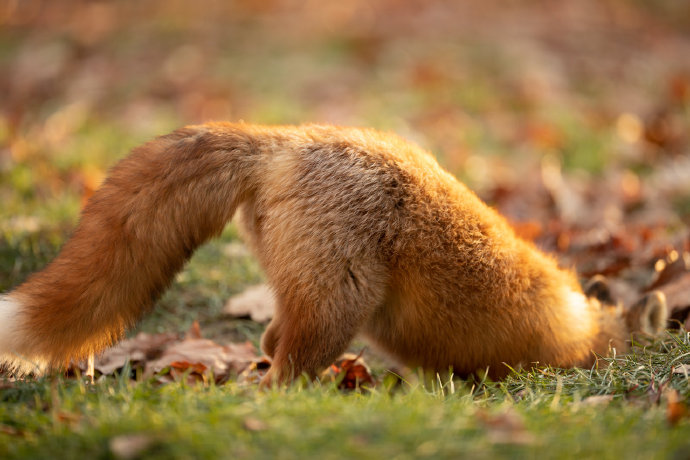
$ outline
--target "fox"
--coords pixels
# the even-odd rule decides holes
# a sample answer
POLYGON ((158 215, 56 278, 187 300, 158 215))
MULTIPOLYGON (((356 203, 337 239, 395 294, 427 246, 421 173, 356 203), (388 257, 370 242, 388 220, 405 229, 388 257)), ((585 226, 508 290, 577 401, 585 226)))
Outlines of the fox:
POLYGON ((41 373, 96 354, 115 343, 154 304, 199 245, 219 234, 236 213, 241 236, 259 261, 277 302, 276 312, 261 338, 261 349, 273 362, 261 384, 289 383, 302 374, 313 378, 344 352, 357 333, 395 360, 411 367, 466 376, 485 370, 491 378, 504 378, 512 369, 529 366, 588 367, 608 351, 626 352, 634 334, 658 335, 668 316, 663 294, 653 291, 627 311, 613 301, 604 278, 595 279, 583 288, 573 270, 559 267, 556 258, 517 236, 508 221, 437 163, 432 154, 394 134, 368 129, 324 125, 272 126, 225 122, 213 122, 181 128, 136 148, 110 170, 105 181, 86 203, 74 232, 51 263, 0 298, 0 362, 12 373, 41 373))

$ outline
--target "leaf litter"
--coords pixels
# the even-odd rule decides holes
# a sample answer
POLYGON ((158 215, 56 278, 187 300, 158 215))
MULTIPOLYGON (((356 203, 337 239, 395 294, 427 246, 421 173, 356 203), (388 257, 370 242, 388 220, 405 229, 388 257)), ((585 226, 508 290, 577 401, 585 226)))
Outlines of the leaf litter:
MULTIPOLYGON (((183 381, 191 384, 198 383, 211 383, 222 384, 234 376, 242 384, 257 385, 271 366, 271 360, 265 356, 259 356, 255 346, 250 342, 220 344, 212 340, 203 338, 199 323, 195 321, 182 339, 173 333, 148 334, 142 332, 132 338, 124 340, 95 358, 94 367, 100 376, 109 376, 129 368, 131 378, 153 378, 160 383, 183 381)), ((340 389, 351 390, 366 386, 373 387, 377 383, 362 356, 364 349, 358 356, 347 352, 332 364, 320 377, 325 381, 335 381, 340 389)), ((74 371, 78 369, 82 374, 88 368, 86 363, 73 363, 66 375, 77 375, 74 371)))

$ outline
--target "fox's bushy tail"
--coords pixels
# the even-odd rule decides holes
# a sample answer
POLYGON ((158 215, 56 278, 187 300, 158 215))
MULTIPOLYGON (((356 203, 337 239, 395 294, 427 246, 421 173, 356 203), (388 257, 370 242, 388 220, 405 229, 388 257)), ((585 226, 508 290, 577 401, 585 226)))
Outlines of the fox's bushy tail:
POLYGON ((38 371, 63 365, 71 359, 81 359, 110 345, 144 312, 151 307, 196 248, 211 237, 219 234, 233 215, 237 206, 251 189, 262 148, 259 128, 240 124, 209 124, 184 128, 139 147, 114 167, 103 185, 91 198, 83 210, 78 226, 55 260, 7 295, 0 297, 0 364, 19 372, 38 371))

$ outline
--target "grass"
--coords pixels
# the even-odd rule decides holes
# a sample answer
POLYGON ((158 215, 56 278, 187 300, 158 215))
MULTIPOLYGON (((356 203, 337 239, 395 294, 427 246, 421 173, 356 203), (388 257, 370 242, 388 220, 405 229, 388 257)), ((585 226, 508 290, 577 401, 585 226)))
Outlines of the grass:
POLYGON ((117 376, 90 385, 81 380, 64 380, 58 377, 16 383, 0 391, 0 452, 3 458, 112 458, 120 443, 141 443, 135 455, 146 458, 458 458, 531 457, 670 458, 684 455, 690 447, 688 419, 672 426, 668 421, 667 391, 672 388, 686 398, 690 390, 690 382, 686 376, 670 373, 671 366, 690 353, 690 336, 676 333, 650 347, 637 349, 637 354, 611 360, 609 368, 596 370, 549 370, 516 373, 501 383, 449 381, 426 388, 408 381, 394 388, 381 385, 375 389, 342 394, 333 384, 303 384, 286 389, 264 392, 236 383, 219 386, 188 386, 179 382, 160 386, 153 381, 132 381, 117 376), (612 395, 612 399, 594 404, 589 396, 612 395))

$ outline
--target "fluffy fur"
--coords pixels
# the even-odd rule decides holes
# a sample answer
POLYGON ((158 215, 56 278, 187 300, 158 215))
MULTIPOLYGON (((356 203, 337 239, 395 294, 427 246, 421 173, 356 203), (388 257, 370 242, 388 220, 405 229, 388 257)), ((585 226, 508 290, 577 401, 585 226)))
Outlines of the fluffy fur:
POLYGON ((13 291, 0 309, 0 343, 0 358, 17 368, 26 360, 54 366, 95 353, 112 344, 157 299, 199 244, 220 233, 238 209, 245 239, 260 261, 278 300, 277 314, 261 340, 264 351, 274 359, 267 380, 285 381, 302 373, 314 375, 341 354, 356 333, 364 333, 374 344, 408 364, 442 372, 451 367, 462 376, 488 367, 491 377, 502 377, 510 366, 538 363, 565 367, 590 365, 594 352, 605 354, 610 345, 624 351, 630 324, 650 324, 627 321, 585 298, 575 276, 527 242, 517 238, 505 220, 437 164, 431 155, 389 133, 327 126, 269 127, 244 124, 214 123, 184 128, 145 144, 117 164, 84 209, 77 229, 53 262, 13 291))
POLYGON ((17 313, 19 309, 19 305, 8 297, 4 296, 0 296, 0 351, 0 360, 7 359, 4 355, 11 351, 11 347, 14 341, 13 338, 13 334, 17 327, 17 313))

